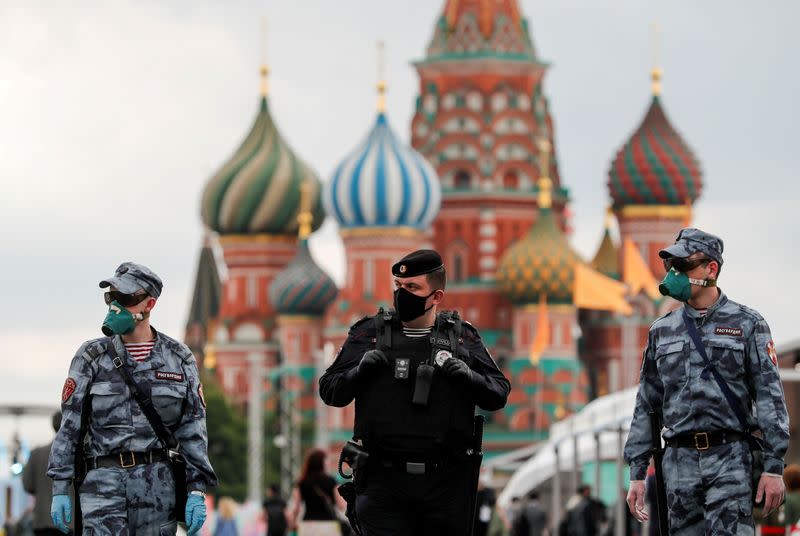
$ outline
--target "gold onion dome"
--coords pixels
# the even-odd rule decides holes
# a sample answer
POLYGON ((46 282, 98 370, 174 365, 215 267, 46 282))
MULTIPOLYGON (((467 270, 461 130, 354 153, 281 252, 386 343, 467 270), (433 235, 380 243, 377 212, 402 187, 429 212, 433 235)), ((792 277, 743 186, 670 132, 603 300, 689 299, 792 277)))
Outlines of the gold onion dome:
MULTIPOLYGON (((515 305, 536 304, 544 293, 548 303, 572 304, 575 275, 575 265, 582 262, 578 254, 573 250, 556 220, 551 208, 552 182, 547 176, 539 179, 539 213, 536 221, 527 234, 508 249, 502 257, 497 272, 497 279, 500 291, 515 305)), ((545 164, 541 169, 548 169, 545 164)))
POLYGON ((201 204, 202 221, 211 229, 221 234, 251 234, 296 235, 298 230, 298 216, 300 208, 301 186, 307 180, 312 186, 312 229, 318 229, 324 218, 324 211, 321 199, 321 182, 312 169, 295 154, 280 134, 270 114, 266 88, 267 68, 261 67, 262 93, 259 111, 250 131, 237 151, 208 182, 203 193, 201 204))

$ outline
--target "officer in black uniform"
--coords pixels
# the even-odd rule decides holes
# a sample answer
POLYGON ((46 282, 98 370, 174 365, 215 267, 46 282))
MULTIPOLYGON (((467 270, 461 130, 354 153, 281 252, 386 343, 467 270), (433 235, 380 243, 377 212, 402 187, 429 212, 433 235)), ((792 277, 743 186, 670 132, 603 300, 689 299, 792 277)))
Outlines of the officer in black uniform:
POLYGON ((441 257, 434 250, 418 250, 393 265, 395 310, 362 319, 353 326, 335 361, 320 379, 320 395, 326 404, 342 408, 355 400, 355 438, 369 454, 365 470, 356 471, 356 513, 365 536, 468 535, 471 527, 471 502, 474 498, 473 470, 466 453, 472 440, 475 405, 486 411, 500 410, 506 403, 511 386, 489 354, 476 329, 452 312, 436 312, 444 296, 446 273, 441 257))

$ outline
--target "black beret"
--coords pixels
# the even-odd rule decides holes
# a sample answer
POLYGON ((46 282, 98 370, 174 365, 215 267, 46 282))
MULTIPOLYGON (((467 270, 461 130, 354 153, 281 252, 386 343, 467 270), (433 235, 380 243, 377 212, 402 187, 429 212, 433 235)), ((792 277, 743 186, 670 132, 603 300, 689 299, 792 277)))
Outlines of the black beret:
POLYGON ((441 257, 436 251, 427 249, 415 251, 407 255, 392 266, 392 274, 397 277, 412 277, 427 274, 435 271, 443 267, 443 263, 441 257))

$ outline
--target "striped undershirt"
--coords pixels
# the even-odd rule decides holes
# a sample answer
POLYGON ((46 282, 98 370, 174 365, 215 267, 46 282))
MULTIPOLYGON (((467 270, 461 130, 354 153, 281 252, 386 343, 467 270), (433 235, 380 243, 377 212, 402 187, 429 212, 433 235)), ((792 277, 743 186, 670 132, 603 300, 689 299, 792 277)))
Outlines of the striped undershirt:
POLYGON ((125 347, 128 352, 135 361, 140 362, 146 360, 149 356, 154 346, 155 340, 142 343, 125 343, 125 347))
POLYGON ((427 327, 423 328, 412 328, 403 326, 403 334, 410 338, 416 338, 423 337, 430 334, 432 331, 432 326, 427 327))
POLYGON ((696 311, 701 318, 706 316, 708 309, 706 308, 702 308, 704 309, 696 309, 696 311))

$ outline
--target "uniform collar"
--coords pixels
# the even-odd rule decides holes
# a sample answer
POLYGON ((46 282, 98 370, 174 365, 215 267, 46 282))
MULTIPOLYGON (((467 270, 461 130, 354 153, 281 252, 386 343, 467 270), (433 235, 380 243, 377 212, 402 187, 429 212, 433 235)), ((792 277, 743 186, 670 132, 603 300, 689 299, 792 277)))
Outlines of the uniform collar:
POLYGON ((151 327, 154 338, 154 346, 148 359, 140 362, 134 361, 127 351, 122 340, 121 336, 117 335, 113 336, 111 340, 119 356, 124 356, 127 364, 132 368, 135 373, 153 369, 158 369, 163 367, 165 363, 163 357, 163 347, 164 337, 155 328, 151 327))
MULTIPOLYGON (((714 312, 718 309, 723 306, 727 303, 728 299, 724 292, 719 288, 719 294, 718 298, 716 302, 709 306, 706 311, 705 318, 711 317, 714 312)), ((687 313, 689 317, 694 319, 701 318, 700 312, 696 309, 686 303, 685 302, 684 308, 687 313)))

